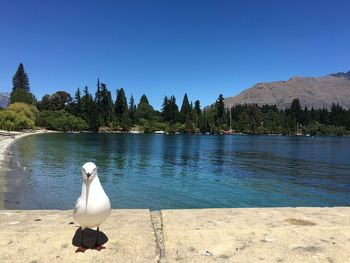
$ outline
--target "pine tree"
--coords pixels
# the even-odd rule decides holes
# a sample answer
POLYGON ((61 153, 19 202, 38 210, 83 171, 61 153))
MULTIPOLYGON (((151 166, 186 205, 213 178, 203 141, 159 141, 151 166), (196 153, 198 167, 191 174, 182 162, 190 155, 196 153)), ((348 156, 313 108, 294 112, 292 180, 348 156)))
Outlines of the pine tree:
POLYGON ((35 97, 31 92, 30 94, 29 80, 22 63, 20 63, 16 72, 12 79, 13 87, 12 91, 10 95, 10 103, 21 102, 35 105, 36 101, 35 97))
POLYGON ((114 107, 112 98, 111 93, 108 89, 106 85, 107 84, 101 83, 100 95, 100 99, 99 110, 100 110, 99 115, 100 125, 103 126, 111 126, 112 123, 114 119, 114 107))
POLYGON ((199 130, 201 126, 202 115, 201 117, 202 113, 201 115, 200 101, 198 100, 196 100, 194 104, 194 107, 192 111, 192 119, 195 124, 195 125, 199 130))
POLYGON ((201 109, 200 102, 201 101, 197 100, 196 99, 194 108, 198 116, 202 115, 201 114, 201 109))
POLYGON ((114 108, 116 119, 119 123, 119 125, 124 131, 129 130, 132 124, 129 114, 127 102, 127 97, 126 99, 125 93, 123 88, 119 89, 117 89, 117 96, 115 104, 115 108, 114 108))
POLYGON ((153 107, 149 104, 148 100, 145 94, 140 98, 140 101, 137 107, 136 114, 138 120, 143 119, 147 120, 151 120, 152 119, 154 115, 154 111, 153 107))
POLYGON ((114 104, 111 93, 112 92, 108 91, 107 96, 108 113, 108 119, 110 125, 115 119, 114 106, 114 104))
POLYGON ((127 99, 125 95, 124 89, 122 87, 121 89, 117 89, 117 96, 115 104, 115 111, 116 117, 118 121, 121 121, 121 119, 124 113, 128 113, 127 99))
POLYGON ((180 114, 181 118, 181 122, 184 123, 186 123, 189 119, 190 121, 191 115, 191 108, 190 104, 188 100, 187 93, 185 93, 182 104, 180 114))
POLYGON ((136 107, 133 95, 131 95, 129 102, 129 117, 132 125, 135 124, 136 120, 136 107))
POLYGON ((97 84, 97 91, 99 94, 100 91, 101 86, 100 88, 100 82, 98 77, 97 84))
POLYGON ((12 104, 16 102, 22 102, 28 104, 34 105, 36 104, 36 100, 34 95, 26 90, 22 89, 15 89, 17 90, 13 90, 10 95, 10 103, 12 104))
POLYGON ((178 120, 178 116, 179 112, 178 105, 176 103, 176 99, 174 95, 172 95, 169 100, 170 102, 170 117, 171 121, 169 122, 176 123, 178 120))
POLYGON ((30 92, 29 80, 27 74, 24 69, 24 67, 22 63, 20 63, 14 76, 13 77, 12 81, 13 85, 13 91, 20 89, 30 92))
POLYGON ((300 102, 298 98, 294 99, 293 98, 290 109, 291 116, 292 120, 291 118, 290 128, 291 128, 293 132, 293 128, 296 132, 299 132, 300 123, 301 125, 303 122, 304 117, 304 113, 301 107, 301 106, 300 102))
POLYGON ((162 107, 162 109, 161 113, 164 119, 168 121, 169 104, 169 101, 167 96, 164 96, 162 107))
POLYGON ((81 112, 81 95, 80 88, 78 88, 75 94, 74 99, 74 106, 75 104, 74 109, 75 107, 74 112, 76 116, 80 116, 81 112))
POLYGON ((139 105, 140 104, 150 105, 147 97, 145 94, 143 94, 140 99, 139 105))
POLYGON ((220 94, 215 104, 215 107, 217 111, 217 119, 222 120, 224 116, 225 108, 223 95, 221 94, 220 94))
POLYGON ((176 100, 175 96, 172 95, 169 99, 166 95, 164 98, 162 107, 162 111, 161 113, 164 120, 170 123, 174 123, 177 122, 178 116, 178 107, 176 103, 176 100))
POLYGON ((102 126, 104 125, 103 114, 103 105, 101 93, 101 87, 100 82, 98 77, 97 82, 97 90, 95 94, 95 101, 94 99, 96 113, 96 117, 98 122, 98 126, 102 126))
POLYGON ((316 110, 312 107, 310 111, 310 120, 314 122, 319 122, 319 115, 318 110, 316 110))
POLYGON ((126 131, 130 130, 130 128, 132 125, 129 115, 127 111, 123 112, 123 113, 121 117, 120 125, 123 130, 126 131))
POLYGON ((296 112, 301 111, 301 107, 300 102, 298 98, 297 98, 293 99, 293 100, 291 104, 291 108, 292 112, 296 112))
POLYGON ((81 113, 82 117, 88 124, 90 129, 92 130, 96 130, 98 129, 98 125, 96 117, 95 104, 93 99, 89 91, 87 86, 86 85, 83 91, 83 95, 81 98, 81 113))

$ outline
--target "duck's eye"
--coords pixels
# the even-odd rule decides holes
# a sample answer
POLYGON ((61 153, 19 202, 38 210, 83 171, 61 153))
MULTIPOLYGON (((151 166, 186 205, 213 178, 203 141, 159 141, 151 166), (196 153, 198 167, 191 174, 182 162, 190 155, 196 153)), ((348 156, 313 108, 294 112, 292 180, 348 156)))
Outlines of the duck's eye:
POLYGON ((93 171, 94 174, 96 172, 96 168, 94 168, 93 171))

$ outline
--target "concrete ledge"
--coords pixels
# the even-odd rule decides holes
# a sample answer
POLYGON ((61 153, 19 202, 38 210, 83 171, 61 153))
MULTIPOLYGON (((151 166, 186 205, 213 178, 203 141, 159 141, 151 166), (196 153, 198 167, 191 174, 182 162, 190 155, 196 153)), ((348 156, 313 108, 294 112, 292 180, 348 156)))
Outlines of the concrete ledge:
POLYGON ((0 212, 0 253, 1 257, 0 262, 78 262, 156 262, 155 240, 149 210, 113 210, 109 219, 101 226, 101 230, 106 234, 109 240, 105 245, 107 249, 100 252, 92 250, 88 250, 84 253, 75 253, 75 248, 72 244, 72 239, 78 227, 76 224, 68 224, 73 221, 72 216, 72 211, 37 210, 19 211, 8 210, 0 212))
POLYGON ((105 245, 107 249, 100 252, 89 250, 83 253, 76 254, 72 239, 78 227, 72 223, 72 211, 38 210, 17 211, 13 210, 0 210, 0 248, 1 262, 346 262, 350 257, 350 207, 337 207, 335 208, 264 208, 228 209, 164 210, 152 213, 148 210, 113 210, 110 218, 101 226, 101 230, 106 234, 109 240, 105 245))
POLYGON ((169 210, 162 211, 165 252, 165 259, 169 262, 219 262, 223 261, 238 262, 346 262, 350 257, 350 208, 340 208, 265 208, 229 209, 169 210))

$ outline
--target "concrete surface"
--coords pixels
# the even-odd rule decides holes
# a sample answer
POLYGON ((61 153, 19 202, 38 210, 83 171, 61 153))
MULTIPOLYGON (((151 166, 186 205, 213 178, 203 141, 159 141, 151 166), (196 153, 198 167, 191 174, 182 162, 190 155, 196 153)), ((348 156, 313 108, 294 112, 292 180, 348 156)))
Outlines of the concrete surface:
POLYGON ((21 211, 11 210, 0 210, 0 262, 155 262, 326 262, 330 263, 341 262, 347 262, 350 258, 350 207, 337 207, 335 208, 267 208, 221 209, 165 210, 160 211, 138 210, 113 210, 111 215, 100 229, 109 239, 105 245, 106 249, 100 252, 90 249, 83 253, 75 253, 76 247, 72 245, 72 239, 77 232, 78 226, 73 223, 72 211, 36 210, 21 211))
POLYGON ((350 208, 268 208, 181 210, 168 210, 162 211, 165 254, 166 262, 219 262, 223 261, 238 262, 345 262, 350 259, 350 208))
POLYGON ((100 231, 106 234, 109 240, 105 245, 106 249, 99 252, 95 250, 88 250, 84 253, 75 253, 76 247, 72 245, 72 239, 78 227, 76 224, 68 224, 73 221, 72 215, 72 211, 38 210, 19 211, 11 210, 0 211, 0 262, 28 262, 26 263, 56 262, 156 262, 155 238, 149 210, 113 210, 111 215, 107 221, 101 226, 100 231))

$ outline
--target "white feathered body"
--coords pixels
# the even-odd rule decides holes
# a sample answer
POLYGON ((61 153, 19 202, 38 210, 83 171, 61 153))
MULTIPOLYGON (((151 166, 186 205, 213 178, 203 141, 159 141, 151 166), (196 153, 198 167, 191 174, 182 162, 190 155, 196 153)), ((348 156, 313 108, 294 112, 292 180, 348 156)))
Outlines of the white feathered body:
POLYGON ((91 228, 100 226, 103 222, 107 219, 111 212, 111 206, 110 201, 108 197, 104 191, 101 185, 98 177, 97 176, 91 181, 85 181, 83 182, 81 195, 78 199, 75 206, 74 215, 74 220, 80 224, 82 228, 91 228))

